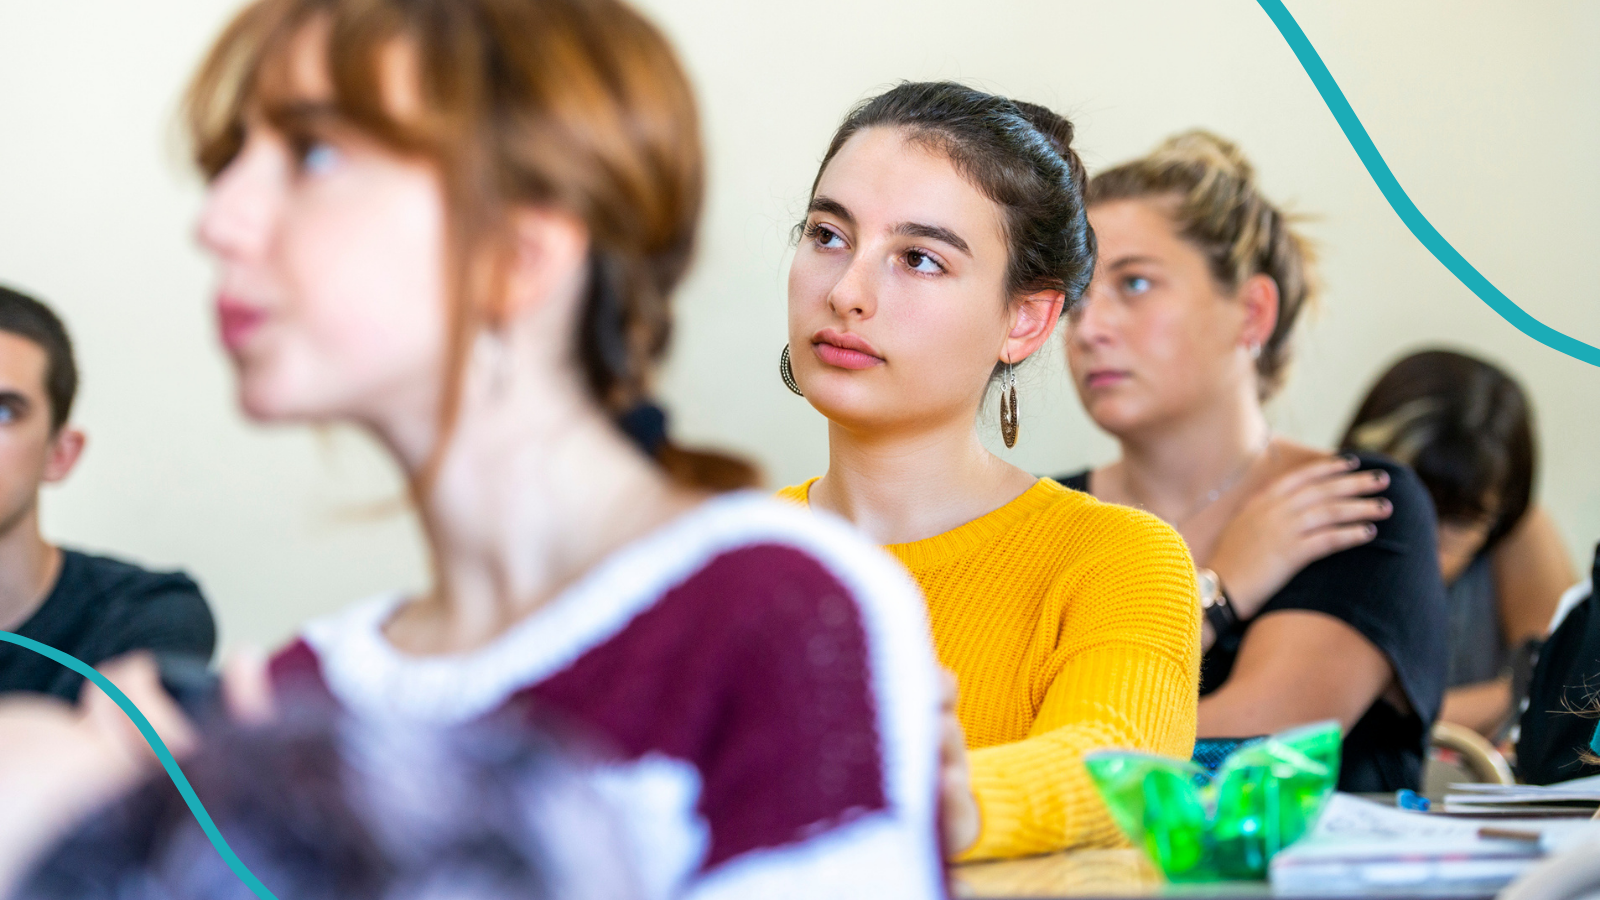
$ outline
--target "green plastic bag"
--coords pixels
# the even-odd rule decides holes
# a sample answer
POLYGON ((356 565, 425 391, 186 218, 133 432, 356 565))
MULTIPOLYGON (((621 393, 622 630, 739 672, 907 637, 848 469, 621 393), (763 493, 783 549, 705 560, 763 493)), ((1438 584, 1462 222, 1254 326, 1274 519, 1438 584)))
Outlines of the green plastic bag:
POLYGON ((1239 748, 1224 760, 1213 778, 1196 764, 1143 753, 1112 751, 1092 753, 1084 759, 1091 777, 1119 827, 1171 881, 1209 881, 1265 878, 1271 857, 1309 831, 1337 784, 1342 735, 1337 722, 1324 722, 1293 729, 1239 748))

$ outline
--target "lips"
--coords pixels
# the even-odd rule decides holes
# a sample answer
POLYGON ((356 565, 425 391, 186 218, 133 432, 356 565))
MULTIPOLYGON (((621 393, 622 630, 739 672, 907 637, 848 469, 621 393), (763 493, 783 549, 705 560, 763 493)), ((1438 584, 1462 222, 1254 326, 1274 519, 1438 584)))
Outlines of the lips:
POLYGON ((1132 374, 1124 370, 1102 369, 1089 371, 1084 379, 1085 386, 1090 389, 1108 387, 1125 382, 1132 374))
POLYGON ((226 349, 232 353, 240 351, 268 317, 265 310, 235 299, 224 297, 218 300, 216 308, 220 338, 226 349))
POLYGON ((839 368, 854 370, 862 370, 883 364, 885 361, 873 345, 857 335, 839 332, 830 328, 818 332, 813 336, 812 343, 814 353, 825 364, 839 368))

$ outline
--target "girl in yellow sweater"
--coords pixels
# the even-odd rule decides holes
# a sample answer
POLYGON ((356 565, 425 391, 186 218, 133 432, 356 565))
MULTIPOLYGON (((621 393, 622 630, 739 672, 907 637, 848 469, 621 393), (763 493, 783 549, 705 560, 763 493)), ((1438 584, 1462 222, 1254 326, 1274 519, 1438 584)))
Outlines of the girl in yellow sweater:
POLYGON ((784 380, 829 419, 830 459, 827 474, 784 491, 784 496, 845 517, 900 558, 924 589, 940 660, 960 681, 956 712, 966 745, 951 722, 944 788, 947 851, 959 859, 1020 855, 1118 841, 1117 831, 1086 777, 1083 754, 1117 746, 1187 758, 1194 740, 1200 629, 1194 567, 1180 537, 1160 520, 1033 477, 986 450, 974 425, 991 381, 1001 381, 1000 428, 1008 447, 1018 434, 1014 369, 1047 341, 1061 313, 1084 293, 1094 267, 1095 243, 1085 215, 1083 167, 1071 148, 1072 124, 1048 110, 948 83, 906 83, 859 106, 835 134, 816 179, 789 280, 789 338, 781 363, 784 380))

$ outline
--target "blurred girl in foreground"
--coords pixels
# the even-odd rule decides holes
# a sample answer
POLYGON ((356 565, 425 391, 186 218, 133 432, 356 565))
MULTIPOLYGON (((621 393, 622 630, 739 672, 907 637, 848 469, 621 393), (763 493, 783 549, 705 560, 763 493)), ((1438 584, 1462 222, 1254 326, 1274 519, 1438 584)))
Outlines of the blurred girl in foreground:
POLYGON ((716 492, 749 480, 749 468, 668 444, 648 400, 671 322, 671 295, 690 260, 702 198, 703 157, 691 90, 671 50, 654 27, 616 0, 262 0, 246 8, 226 30, 195 80, 187 107, 198 160, 210 181, 199 238, 220 264, 217 312, 245 412, 260 422, 354 423, 378 439, 408 476, 432 560, 435 584, 420 596, 386 595, 313 623, 270 667, 281 699, 293 688, 327 693, 356 716, 428 726, 455 725, 525 700, 598 736, 614 756, 610 785, 626 805, 647 896, 936 896, 943 892, 934 813, 938 755, 938 680, 916 589, 891 560, 844 529, 757 494, 716 492))
POLYGON ((957 720, 947 722, 944 798, 947 848, 965 858, 1020 855, 1120 840, 1086 775, 1081 756, 1097 748, 1122 747, 1188 758, 1193 744, 1199 621, 1192 564, 1177 534, 1151 516, 1100 502, 1018 469, 986 450, 975 427, 988 386, 999 380, 1002 432, 1010 445, 1019 428, 1014 370, 1048 340, 1063 308, 1077 302, 1093 270, 1095 247, 1083 206, 1083 169, 1071 147, 1072 125, 1049 110, 949 83, 905 83, 852 111, 834 137, 816 178, 789 279, 789 344, 782 357, 785 379, 829 420, 829 468, 823 476, 784 490, 784 497, 844 516, 901 559, 924 589, 940 659, 959 681, 957 720))
POLYGON ((1440 719, 1469 727, 1492 739, 1497 736, 1512 714, 1511 669, 1514 656, 1530 642, 1544 639, 1560 596, 1578 579, 1553 521, 1543 508, 1531 504, 1536 466, 1536 446, 1529 403, 1520 385, 1501 369, 1474 357, 1445 350, 1431 350, 1410 355, 1390 367, 1369 390, 1341 441, 1342 450, 1383 453, 1413 468, 1430 494, 1438 521, 1440 570, 1449 592, 1450 664, 1440 719))
POLYGON ((1100 498, 1149 510, 1179 529, 1199 566, 1207 620, 1198 725, 1201 737, 1246 737, 1323 719, 1339 719, 1346 731, 1340 788, 1351 792, 1419 788, 1428 731, 1438 709, 1445 671, 1445 608, 1427 492, 1408 469, 1380 457, 1338 457, 1270 433, 1261 405, 1282 382, 1293 326, 1310 293, 1309 258, 1284 215, 1258 191, 1250 165, 1232 144, 1198 131, 1170 139, 1149 155, 1096 175, 1089 190, 1090 218, 1101 244, 1100 264, 1086 302, 1070 314, 1065 339, 1073 382, 1090 417, 1120 442, 1122 457, 1108 466, 1063 477, 1063 482, 1100 498))

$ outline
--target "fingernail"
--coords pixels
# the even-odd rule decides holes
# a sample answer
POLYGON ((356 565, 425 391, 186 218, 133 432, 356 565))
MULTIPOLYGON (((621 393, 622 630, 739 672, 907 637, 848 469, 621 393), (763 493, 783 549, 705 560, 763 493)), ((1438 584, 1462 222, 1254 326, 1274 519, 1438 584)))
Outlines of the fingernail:
POLYGON ((1392 503, 1385 499, 1380 499, 1378 503, 1380 510, 1387 513, 1392 511, 1392 503))
POLYGON ((1347 468, 1354 469, 1360 465, 1360 461, 1358 457, 1353 454, 1345 454, 1343 458, 1344 458, 1347 468))
POLYGON ((1365 526, 1365 530, 1368 538, 1372 538, 1376 536, 1377 530, 1376 526, 1370 523, 1365 526))

